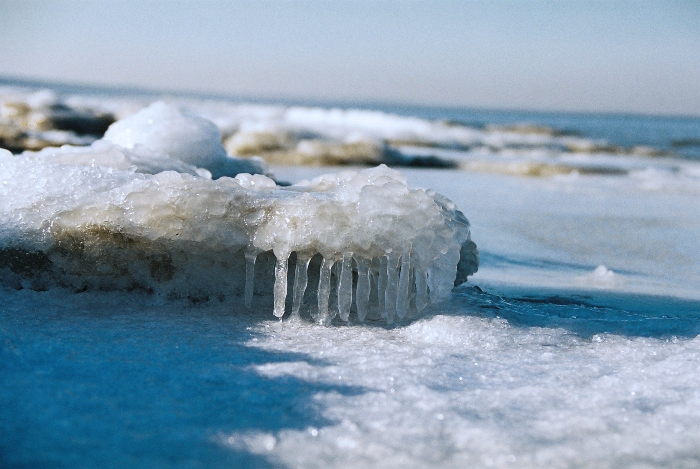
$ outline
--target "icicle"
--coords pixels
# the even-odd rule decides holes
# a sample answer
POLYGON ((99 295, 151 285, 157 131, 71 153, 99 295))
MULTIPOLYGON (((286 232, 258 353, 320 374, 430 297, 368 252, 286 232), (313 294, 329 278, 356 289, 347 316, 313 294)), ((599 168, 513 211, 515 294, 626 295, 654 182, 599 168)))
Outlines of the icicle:
POLYGON ((276 317, 281 318, 284 316, 288 285, 287 286, 288 262, 288 258, 278 258, 275 267, 274 301, 274 309, 273 313, 276 317))
POLYGON ((293 289, 293 299, 292 316, 299 316, 299 312, 302 304, 304 295, 308 282, 308 267, 311 259, 310 257, 297 254, 297 259, 295 273, 295 277, 293 289))
POLYGON ((357 267, 358 275, 355 299, 357 309, 358 321, 363 322, 366 318, 371 287, 370 282, 370 260, 364 259, 357 259, 357 267))
POLYGON ((410 277, 410 251, 404 253, 401 258, 401 267, 400 276, 398 282, 398 288, 396 304, 396 311, 399 318, 402 320, 408 311, 410 295, 409 283, 410 277))
POLYGON ((352 302, 352 253, 343 254, 340 274, 338 277, 337 287, 338 309, 341 320, 348 321, 352 302))
POLYGON ((413 256, 411 256, 411 264, 409 270, 408 289, 409 293, 408 302, 408 313, 410 316, 412 312, 415 312, 415 299, 416 295, 415 282, 415 269, 411 266, 413 266, 413 256), (413 311, 411 311, 411 304, 413 304, 413 311))
POLYGON ((378 272, 379 274, 377 287, 379 310, 381 314, 382 318, 387 319, 386 312, 385 294, 387 285, 387 261, 386 257, 379 257, 379 267, 378 272))
POLYGON ((398 269, 399 265, 399 257, 397 253, 391 252, 387 257, 387 282, 385 292, 385 303, 386 319, 389 324, 393 323, 396 314, 397 298, 399 275, 398 269))
POLYGON ((330 325, 330 320, 332 319, 329 314, 329 303, 330 291, 331 269, 334 263, 333 259, 324 258, 321 267, 320 272, 318 292, 318 312, 317 323, 324 325, 330 325))
POLYGON ((428 304, 427 272, 424 270, 419 270, 417 269, 414 271, 415 275, 416 296, 415 300, 416 308, 418 312, 422 311, 428 304))
POLYGON ((245 300, 245 304, 246 308, 250 309, 254 292, 255 264, 257 256, 257 251, 251 250, 246 250, 245 254, 246 264, 246 277, 244 294, 245 300))
POLYGON ((440 293, 441 287, 440 283, 439 266, 431 265, 427 271, 427 281, 429 292, 429 296, 431 303, 436 303, 441 300, 440 293))

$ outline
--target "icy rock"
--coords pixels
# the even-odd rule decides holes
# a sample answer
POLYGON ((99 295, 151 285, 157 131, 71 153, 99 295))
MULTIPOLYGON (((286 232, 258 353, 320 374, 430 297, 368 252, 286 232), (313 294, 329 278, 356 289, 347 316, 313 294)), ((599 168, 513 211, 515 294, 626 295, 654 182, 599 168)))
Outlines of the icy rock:
POLYGON ((266 166, 263 161, 257 158, 233 158, 228 155, 221 142, 221 133, 213 123, 199 116, 184 113, 175 107, 156 101, 148 107, 111 125, 105 134, 104 139, 128 149, 133 149, 140 145, 155 153, 179 160, 189 165, 207 169, 215 179, 224 176, 234 176, 240 173, 266 173, 266 166))
POLYGON ((412 188, 401 173, 384 167, 326 175, 283 188, 265 176, 244 174, 212 180, 168 170, 154 175, 101 166, 58 165, 39 158, 17 158, 0 151, 0 267, 22 277, 25 287, 42 289, 57 286, 85 289, 143 289, 164 295, 199 299, 244 296, 249 306, 257 294, 274 294, 274 314, 281 318, 287 310, 288 276, 294 271, 293 312, 312 315, 318 323, 329 324, 337 314, 345 322, 353 311, 359 321, 371 313, 390 323, 419 311, 428 304, 448 297, 455 280, 475 272, 476 247, 470 240, 469 223, 450 201, 430 191, 412 188), (308 286, 308 294, 316 293, 316 302, 303 301, 308 286), (460 256, 471 260, 460 264, 460 256))

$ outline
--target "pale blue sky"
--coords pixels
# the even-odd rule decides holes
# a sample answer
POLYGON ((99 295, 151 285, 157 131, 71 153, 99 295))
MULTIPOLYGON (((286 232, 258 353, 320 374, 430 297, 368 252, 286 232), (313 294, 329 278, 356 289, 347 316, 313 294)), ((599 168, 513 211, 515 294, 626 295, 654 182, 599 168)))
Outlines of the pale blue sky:
POLYGON ((0 75, 97 84, 128 85, 160 89, 199 91, 251 97, 325 100, 372 101, 498 108, 700 114, 700 0, 634 1, 530 0, 452 1, 187 1, 66 1, 0 0, 0 75))

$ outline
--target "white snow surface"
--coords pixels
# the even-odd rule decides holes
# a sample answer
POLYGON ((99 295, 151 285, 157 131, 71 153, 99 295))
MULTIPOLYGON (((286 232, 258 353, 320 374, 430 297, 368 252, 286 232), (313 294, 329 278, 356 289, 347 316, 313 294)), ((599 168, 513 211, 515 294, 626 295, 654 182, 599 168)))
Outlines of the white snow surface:
POLYGON ((111 125, 105 134, 103 139, 128 149, 137 149, 142 146, 151 151, 185 163, 192 166, 209 170, 214 178, 225 176, 234 176, 240 173, 265 173, 266 166, 260 159, 233 158, 228 155, 221 143, 221 132, 212 122, 193 114, 185 114, 175 107, 159 101, 130 116, 119 120, 111 125))
MULTIPOLYGON (((0 467, 82 467, 495 468, 695 468, 700 466, 700 250, 700 172, 698 162, 615 154, 563 154, 525 147, 524 137, 559 143, 565 137, 472 129, 476 138, 521 138, 506 149, 498 139, 481 149, 446 148, 456 138, 434 122, 402 120, 390 115, 182 100, 178 106, 213 120, 225 134, 241 130, 320 133, 327 139, 416 137, 442 142, 437 155, 466 161, 463 170, 404 170, 400 174, 383 168, 322 176, 328 169, 273 167, 277 178, 298 183, 283 189, 263 175, 208 180, 188 171, 139 174, 133 150, 105 142, 99 151, 123 153, 122 165, 69 166, 57 156, 29 156, 23 167, 16 156, 0 155, 3 247, 23 241, 61 258, 62 248, 89 260, 92 248, 104 241, 132 247, 133 272, 154 272, 171 291, 190 292, 180 299, 128 289, 77 292, 81 276, 66 277, 75 288, 45 288, 5 268, 0 298, 0 467), (466 225, 443 197, 414 187, 432 187, 467 213, 480 251, 479 271, 441 302, 428 305, 419 317, 388 324, 378 313, 360 324, 357 310, 359 261, 342 270, 347 251, 357 259, 364 242, 338 251, 335 243, 371 238, 385 254, 389 242, 406 249, 395 231, 376 236, 379 228, 366 220, 346 232, 346 210, 358 210, 368 195, 387 213, 403 213, 395 229, 403 233, 407 222, 426 227, 441 218, 438 230, 456 247, 466 225), (258 255, 254 267, 243 253, 276 247, 279 259, 306 243, 307 221, 317 215, 324 221, 314 233, 335 233, 309 242, 318 254, 309 262, 307 295, 299 301, 316 315, 323 258, 330 259, 329 315, 347 306, 347 285, 352 284, 349 322, 338 317, 327 328, 289 314, 281 321, 275 318, 274 279, 285 271, 270 253, 258 255), (191 273, 167 281, 166 251, 175 266, 187 259, 191 273), (235 294, 204 302, 192 284, 235 294), (295 225, 288 238, 276 238, 275 223, 295 225), (597 169, 590 174, 556 170, 560 164, 597 169), (250 216, 240 225, 226 217, 248 208, 250 216), (246 267, 253 267, 254 288, 247 288, 246 267), (418 213, 431 199, 438 212, 418 213), (87 221, 109 229, 89 230, 87 221), (239 257, 224 254, 233 245, 239 257)), ((149 103, 99 99, 96 103, 124 118, 149 103)), ((289 313, 294 309, 298 259, 289 254, 289 313)), ((382 306, 378 276, 370 282, 372 308, 382 306)), ((417 308, 416 273, 410 277, 409 309, 417 308)), ((403 145, 401 151, 435 153, 434 148, 403 145)), ((389 256, 370 265, 389 274, 389 256)), ((47 93, 32 96, 38 102, 55 99, 47 93)), ((114 249, 109 259, 124 261, 114 249)), ((103 263, 89 278, 99 278, 103 263)))
POLYGON ((123 170, 133 169, 141 173, 154 174, 169 170, 203 177, 211 179, 212 175, 208 170, 188 164, 178 159, 153 152, 143 145, 136 145, 131 150, 103 139, 94 142, 89 146, 80 146, 64 145, 60 147, 48 147, 36 152, 28 151, 23 152, 20 156, 31 161, 42 161, 60 165, 93 166, 108 167, 123 170))

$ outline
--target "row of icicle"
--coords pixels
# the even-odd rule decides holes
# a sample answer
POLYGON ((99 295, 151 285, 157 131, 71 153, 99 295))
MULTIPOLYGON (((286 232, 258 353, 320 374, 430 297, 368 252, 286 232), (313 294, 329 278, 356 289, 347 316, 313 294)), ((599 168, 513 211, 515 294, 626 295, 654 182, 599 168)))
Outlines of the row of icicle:
MULTIPOLYGON (((376 277, 372 271, 372 259, 354 258, 352 253, 345 253, 339 261, 329 258, 324 258, 321 264, 317 294, 318 311, 314 319, 320 324, 329 325, 336 313, 329 309, 331 287, 331 269, 336 262, 341 263, 337 276, 337 286, 338 314, 341 320, 348 321, 353 298, 353 259, 357 269, 357 282, 354 296, 358 321, 364 322, 369 309, 371 286, 371 278, 376 277)), ((381 315, 390 325, 397 317, 402 320, 409 311, 412 289, 415 284, 415 309, 421 312, 429 303, 427 275, 426 271, 411 268, 411 256, 409 252, 404 254, 392 253, 379 258, 378 278, 376 280, 377 299, 381 315)), ((297 255, 293 289, 292 316, 298 316, 302 305, 303 299, 308 283, 308 269, 312 256, 297 255)), ((284 317, 288 285, 288 259, 277 259, 275 267, 274 302, 274 315, 279 318, 284 317)), ((250 250, 245 252, 246 261, 245 306, 251 308, 254 288, 255 264, 258 252, 250 250)))

